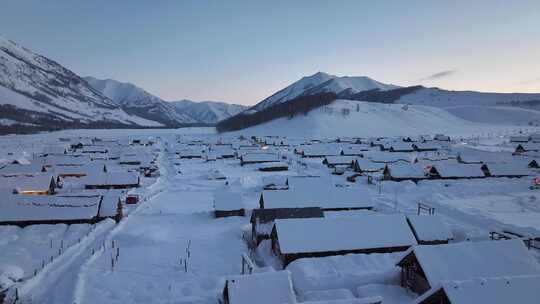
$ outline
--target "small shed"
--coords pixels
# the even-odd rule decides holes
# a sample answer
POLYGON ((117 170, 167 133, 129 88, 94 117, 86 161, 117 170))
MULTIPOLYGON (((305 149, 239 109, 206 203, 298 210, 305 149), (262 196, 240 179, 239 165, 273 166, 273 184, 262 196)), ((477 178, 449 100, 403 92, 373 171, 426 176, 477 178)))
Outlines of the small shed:
POLYGON ((297 304, 293 288, 290 271, 283 270, 283 271, 256 273, 248 275, 244 275, 232 276, 226 279, 225 286, 223 292, 223 304, 251 304, 255 303, 260 304, 297 304))
POLYGON ((394 215, 367 215, 354 217, 291 219, 276 220, 271 235, 273 252, 277 255, 285 266, 296 259, 310 257, 321 257, 337 255, 344 255, 350 253, 382 253, 404 251, 417 243, 403 215, 396 214, 394 215))
POLYGON ((423 245, 446 244, 453 239, 453 235, 449 228, 442 220, 440 216, 434 215, 407 215, 407 221, 418 243, 423 245))
POLYGON ((516 240, 468 242, 440 245, 420 245, 410 248, 396 265, 401 266, 401 286, 419 294, 423 294, 430 289, 446 281, 459 280, 467 280, 472 278, 529 275, 540 275, 540 264, 531 256, 522 240, 516 240))
POLYGON ((429 290, 423 295, 415 300, 413 304, 463 304, 478 303, 501 304, 517 303, 524 304, 538 304, 540 297, 540 276, 504 276, 506 277, 481 278, 459 281, 447 281, 429 290))
POLYGON ((214 194, 214 213, 216 218, 224 217, 237 216, 245 216, 245 208, 242 202, 242 198, 240 193, 236 192, 224 191, 219 191, 214 194))

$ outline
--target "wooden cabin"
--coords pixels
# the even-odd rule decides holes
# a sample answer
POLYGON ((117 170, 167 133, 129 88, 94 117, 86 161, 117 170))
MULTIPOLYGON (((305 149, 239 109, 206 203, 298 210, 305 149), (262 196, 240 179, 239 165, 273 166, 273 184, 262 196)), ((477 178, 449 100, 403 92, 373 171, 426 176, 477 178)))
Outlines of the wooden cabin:
POLYGON ((45 224, 66 224, 95 223, 100 220, 99 211, 102 201, 102 195, 88 195, 84 194, 78 195, 61 195, 37 196, 13 194, 3 191, 0 203, 0 225, 16 225, 22 227, 30 225, 45 224))
POLYGON ((368 215, 355 217, 291 219, 276 220, 271 233, 272 251, 282 262, 284 266, 299 258, 332 256, 353 253, 383 253, 404 251, 417 243, 412 232, 407 224, 404 215, 368 215))
POLYGON ((519 240, 505 240, 498 241, 466 242, 442 245, 420 245, 410 248, 397 264, 401 269, 401 285, 415 293, 422 294, 444 282, 454 280, 458 281, 481 277, 493 277, 527 275, 540 275, 540 265, 529 253, 523 241, 519 240))
POLYGON ((252 239, 257 246, 263 239, 270 239, 271 232, 275 220, 280 219, 309 218, 321 218, 325 216, 322 209, 318 207, 307 207, 303 208, 286 208, 264 209, 253 209, 250 221, 252 228, 252 239))

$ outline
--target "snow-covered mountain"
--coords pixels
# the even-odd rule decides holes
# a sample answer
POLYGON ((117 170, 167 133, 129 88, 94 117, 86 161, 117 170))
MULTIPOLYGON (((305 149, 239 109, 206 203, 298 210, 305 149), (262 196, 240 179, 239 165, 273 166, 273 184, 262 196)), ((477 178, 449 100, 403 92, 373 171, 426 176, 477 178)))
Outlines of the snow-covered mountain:
POLYGON ((198 123, 199 121, 190 116, 177 111, 173 105, 164 101, 160 98, 147 92, 147 91, 130 83, 125 83, 110 79, 103 80, 92 77, 85 77, 85 79, 92 87, 100 92, 107 97, 113 100, 124 110, 129 113, 151 120, 159 122, 164 125, 169 126, 176 126, 181 124, 198 123))
POLYGON ((365 76, 352 77, 348 76, 339 77, 322 72, 304 77, 253 106, 250 110, 259 111, 279 103, 282 103, 303 95, 310 95, 325 92, 333 92, 337 94, 346 91, 351 94, 363 91, 376 89, 383 90, 389 90, 398 88, 398 86, 382 83, 365 76))
POLYGON ((55 128, 85 126, 91 127, 99 125, 107 127, 136 126, 160 126, 159 123, 126 113, 117 104, 94 89, 84 80, 73 72, 54 61, 33 52, 9 40, 0 37, 0 119, 8 119, 17 122, 21 125, 30 124, 36 127, 55 128))
POLYGON ((207 124, 212 124, 241 112, 246 107, 238 105, 211 101, 197 102, 186 100, 171 102, 165 101, 158 97, 131 83, 125 83, 110 79, 103 80, 92 77, 85 77, 85 80, 93 87, 104 95, 118 103, 126 112, 137 115, 144 118, 156 121, 168 126, 177 126, 177 125, 198 123, 207 124))
POLYGON ((209 101, 196 102, 189 100, 183 100, 179 101, 171 102, 177 111, 188 115, 198 120, 198 121, 212 124, 235 115, 246 109, 246 106, 221 102, 209 101))

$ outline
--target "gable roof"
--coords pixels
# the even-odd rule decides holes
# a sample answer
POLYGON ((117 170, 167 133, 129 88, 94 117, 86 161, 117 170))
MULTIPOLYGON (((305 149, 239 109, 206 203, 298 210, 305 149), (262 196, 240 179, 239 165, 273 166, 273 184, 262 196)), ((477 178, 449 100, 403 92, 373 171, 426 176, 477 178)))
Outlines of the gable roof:
POLYGON ((415 245, 416 241, 403 215, 369 215, 353 217, 339 218, 282 219, 275 221, 275 227, 278 237, 281 252, 285 254, 297 253, 371 249, 408 246, 415 245))
POLYGON ((522 240, 517 239, 513 240, 472 242, 468 242, 440 245, 419 245, 409 249, 409 253, 404 255, 404 259, 410 254, 414 254, 422 269, 431 287, 443 282, 451 280, 464 280, 481 277, 515 276, 520 275, 540 275, 540 265, 536 261, 529 253, 522 240))

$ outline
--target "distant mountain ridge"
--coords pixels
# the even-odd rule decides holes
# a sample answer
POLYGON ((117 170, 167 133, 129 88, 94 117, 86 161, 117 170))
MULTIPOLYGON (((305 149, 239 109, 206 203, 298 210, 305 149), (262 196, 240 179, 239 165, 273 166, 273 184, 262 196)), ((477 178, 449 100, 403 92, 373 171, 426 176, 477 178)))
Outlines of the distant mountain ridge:
POLYGON ((187 100, 168 102, 156 96, 133 84, 121 82, 111 79, 105 79, 103 80, 88 76, 84 78, 92 87, 99 91, 104 95, 113 100, 127 112, 136 115, 152 120, 157 121, 167 126, 175 126, 181 124, 214 124, 221 120, 229 117, 235 115, 245 109, 245 106, 230 104, 222 102, 208 101, 198 102, 187 100))

